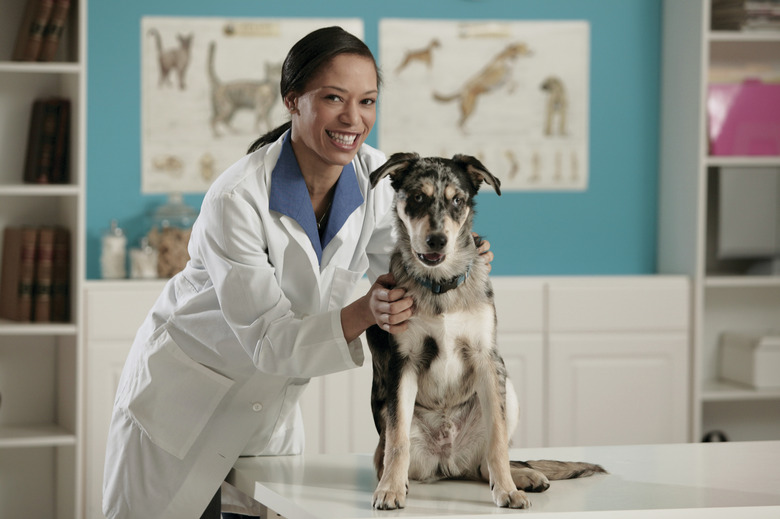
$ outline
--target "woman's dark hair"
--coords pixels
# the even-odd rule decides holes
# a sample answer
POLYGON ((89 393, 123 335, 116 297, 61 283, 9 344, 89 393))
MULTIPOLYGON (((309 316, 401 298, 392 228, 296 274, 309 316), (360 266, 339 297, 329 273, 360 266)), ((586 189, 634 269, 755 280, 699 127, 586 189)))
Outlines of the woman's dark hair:
MULTIPOLYGON (((381 83, 380 73, 374 57, 370 50, 363 41, 338 26, 332 26, 313 31, 295 43, 288 53, 283 63, 280 84, 280 92, 283 100, 290 92, 304 92, 309 81, 320 71, 322 66, 326 65, 336 56, 342 54, 353 54, 368 58, 374 63, 377 75, 377 86, 381 83)), ((255 151, 264 145, 275 141, 292 126, 289 121, 263 135, 250 145, 248 153, 255 151)))

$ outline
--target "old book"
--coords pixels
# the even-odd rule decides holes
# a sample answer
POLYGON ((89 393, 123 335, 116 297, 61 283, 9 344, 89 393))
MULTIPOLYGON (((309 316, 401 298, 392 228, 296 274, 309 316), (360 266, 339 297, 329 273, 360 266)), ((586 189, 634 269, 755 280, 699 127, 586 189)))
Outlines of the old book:
POLYGON ((44 31, 42 44, 39 61, 53 61, 56 55, 63 33, 71 3, 71 0, 54 0, 52 12, 44 31))
MULTIPOLYGON (((27 151, 25 159, 24 178, 25 183, 51 183, 54 164, 58 159, 57 152, 58 139, 69 139, 69 122, 63 128, 59 127, 62 115, 69 120, 69 103, 68 99, 50 98, 36 100, 33 104, 30 127, 28 133, 27 151), (60 136, 61 131, 66 134, 60 136)), ((67 141, 64 150, 60 151, 59 157, 67 171, 67 141)), ((57 173, 62 177, 62 173, 57 173)))
POLYGON ((32 314, 32 297, 35 268, 35 256, 37 244, 37 229, 33 227, 6 227, 3 234, 3 244, 2 265, 0 265, 0 318, 18 321, 30 321, 32 314))
POLYGON ((52 285, 54 250, 55 228, 51 227, 41 227, 38 232, 38 236, 35 259, 35 273, 33 287, 33 320, 36 322, 49 322, 51 319, 52 285))
POLYGON ((53 147, 52 161, 48 176, 48 182, 56 184, 67 183, 69 179, 70 144, 71 105, 69 99, 59 99, 58 104, 57 125, 55 132, 53 147))
POLYGON ((28 0, 18 32, 13 54, 12 59, 18 61, 36 61, 40 55, 43 39, 43 34, 53 9, 53 0, 28 0))
POLYGON ((51 306, 51 321, 56 322, 68 322, 70 318, 70 272, 71 268, 70 253, 70 233, 68 229, 63 227, 57 227, 55 231, 53 253, 52 283, 51 306))
POLYGON ((23 180, 28 183, 35 183, 37 175, 40 154, 41 150, 44 119, 47 107, 45 101, 41 99, 37 99, 33 103, 28 131, 27 144, 24 167, 23 180))

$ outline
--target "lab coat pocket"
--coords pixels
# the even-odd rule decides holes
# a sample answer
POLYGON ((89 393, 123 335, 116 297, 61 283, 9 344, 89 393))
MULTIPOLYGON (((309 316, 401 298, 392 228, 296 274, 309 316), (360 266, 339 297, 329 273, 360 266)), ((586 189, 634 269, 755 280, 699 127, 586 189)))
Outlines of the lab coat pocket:
POLYGON ((340 308, 352 300, 354 295, 361 296, 364 294, 353 294, 355 287, 357 283, 365 273, 369 264, 367 256, 364 254, 357 263, 355 270, 351 270, 337 267, 334 270, 329 309, 340 308))
POLYGON ((217 406, 233 384, 232 380, 190 359, 171 338, 165 329, 151 344, 151 352, 136 374, 135 388, 128 401, 128 410, 135 421, 156 445, 178 458, 183 459, 212 415, 217 406))

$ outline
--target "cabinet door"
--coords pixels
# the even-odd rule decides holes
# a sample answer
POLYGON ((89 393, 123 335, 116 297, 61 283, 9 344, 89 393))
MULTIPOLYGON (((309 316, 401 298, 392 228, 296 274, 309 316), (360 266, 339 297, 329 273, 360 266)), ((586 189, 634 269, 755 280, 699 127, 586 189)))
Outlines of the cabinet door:
POLYGON ((687 433, 687 335, 680 333, 608 333, 550 334, 549 403, 549 446, 639 444, 686 442, 687 433))
POLYGON ((91 519, 104 518, 101 509, 103 476, 106 442, 115 394, 122 369, 136 332, 164 286, 164 281, 148 282, 99 282, 89 284, 84 292, 86 335, 85 341, 86 361, 86 382, 85 386, 86 402, 86 463, 85 467, 86 491, 86 518, 91 519))
POLYGON ((86 476, 86 517, 90 519, 104 518, 101 509, 103 475, 107 435, 113 407, 113 403, 119 379, 131 342, 132 341, 103 341, 91 343, 88 351, 87 368, 87 431, 86 435, 87 453, 86 476))
POLYGON ((519 421, 511 439, 511 446, 519 448, 544 446, 543 381, 543 334, 527 334, 503 333, 498 335, 498 344, 503 356, 509 377, 517 395, 520 411, 519 421))
POLYGON ((371 358, 365 347, 366 358, 363 367, 312 379, 301 400, 301 406, 306 437, 306 454, 374 453, 378 442, 378 435, 374 426, 370 402, 372 381, 371 358))

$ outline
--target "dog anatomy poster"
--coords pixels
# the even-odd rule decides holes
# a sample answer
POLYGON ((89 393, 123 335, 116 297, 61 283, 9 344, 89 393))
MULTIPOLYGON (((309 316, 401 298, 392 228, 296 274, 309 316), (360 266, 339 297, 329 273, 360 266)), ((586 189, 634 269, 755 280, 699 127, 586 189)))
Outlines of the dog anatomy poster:
POLYGON ((380 22, 379 42, 384 84, 379 104, 379 146, 386 153, 416 151, 420 154, 450 156, 461 152, 478 157, 502 182, 502 190, 585 190, 588 182, 589 24, 583 21, 460 21, 385 19, 380 22))
POLYGON ((363 22, 359 19, 236 19, 188 17, 144 17, 141 22, 142 168, 142 193, 192 192, 205 192, 217 176, 246 153, 248 147, 257 137, 288 119, 279 92, 281 65, 289 49, 304 35, 323 26, 338 25, 359 37, 363 36, 363 22))

